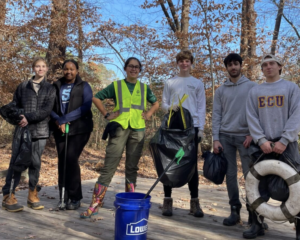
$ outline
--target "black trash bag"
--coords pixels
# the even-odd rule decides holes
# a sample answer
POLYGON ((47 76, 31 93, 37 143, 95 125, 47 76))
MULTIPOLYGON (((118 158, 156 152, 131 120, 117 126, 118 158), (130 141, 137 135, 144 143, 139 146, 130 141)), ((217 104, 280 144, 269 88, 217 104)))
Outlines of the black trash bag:
POLYGON ((13 170, 18 172, 22 172, 24 171, 31 165, 32 161, 32 148, 31 135, 29 129, 26 127, 22 128, 22 127, 17 126, 14 133, 13 141, 12 146, 12 150, 11 163, 13 163, 13 170))
POLYGON ((276 175, 269 175, 267 176, 268 190, 269 194, 272 199, 285 202, 289 197, 289 189, 287 184, 284 180, 284 179, 276 175))
MULTIPOLYGON (((263 152, 259 146, 252 141, 248 150, 248 154, 250 155, 253 164, 257 162, 258 158, 259 160, 260 161, 270 159, 274 159, 279 160, 287 164, 292 167, 296 168, 299 173, 300 171, 300 159, 299 159, 292 157, 293 155, 293 151, 298 151, 298 145, 297 147, 296 145, 297 149, 293 149, 294 145, 289 144, 283 154, 278 154, 273 152, 269 154, 263 154, 263 152)), ((276 142, 280 140, 280 138, 276 138, 269 141, 273 142, 276 142)))
POLYGON ((18 125, 18 124, 22 118, 23 117, 19 116, 24 114, 24 110, 22 109, 17 108, 16 103, 17 102, 13 101, 8 104, 0 108, 0 114, 4 119, 5 120, 9 123, 13 125, 18 125))
POLYGON ((195 136, 195 130, 192 117, 190 113, 187 109, 183 108, 183 112, 187 128, 184 130, 182 119, 180 111, 174 112, 170 122, 170 128, 167 128, 169 113, 164 116, 161 126, 153 137, 150 142, 149 147, 156 169, 158 176, 162 174, 167 165, 171 162, 180 148, 184 147, 185 154, 177 166, 176 160, 160 180, 165 185, 174 188, 178 188, 184 185, 190 181, 196 168, 197 160, 196 148, 194 140, 195 136))
POLYGON ((14 101, 0 108, 0 114, 5 120, 11 124, 16 125, 13 138, 12 147, 12 153, 10 163, 14 171, 21 172, 26 170, 30 165, 32 161, 31 158, 32 147, 31 146, 31 135, 29 130, 27 126, 23 128, 18 126, 18 124, 23 117, 19 116, 24 114, 24 109, 19 109, 14 101))
POLYGON ((224 155, 223 151, 222 151, 218 154, 212 153, 209 151, 205 151, 202 156, 204 159, 203 173, 204 177, 216 184, 222 184, 224 180, 227 170, 227 161, 224 155))
MULTIPOLYGON (((184 127, 184 125, 180 111, 180 110, 176 112, 175 111, 170 120, 169 129, 172 129, 185 130, 184 127)), ((166 116, 169 118, 169 112, 166 116)))

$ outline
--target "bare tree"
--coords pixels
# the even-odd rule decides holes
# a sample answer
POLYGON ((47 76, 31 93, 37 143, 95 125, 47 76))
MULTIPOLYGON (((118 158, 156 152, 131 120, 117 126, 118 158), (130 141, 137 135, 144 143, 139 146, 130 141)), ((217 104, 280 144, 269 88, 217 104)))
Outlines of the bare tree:
POLYGON ((179 12, 175 7, 172 0, 167 0, 167 3, 169 7, 171 14, 171 18, 163 0, 160 0, 160 5, 164 14, 168 21, 170 27, 174 33, 178 40, 181 48, 183 50, 187 50, 189 47, 189 42, 188 38, 189 38, 188 32, 189 26, 190 4, 191 4, 190 0, 182 0, 181 13, 181 19, 179 22, 179 12))
POLYGON ((54 80, 58 77, 57 74, 60 68, 62 63, 65 59, 66 55, 66 49, 68 44, 67 41, 67 37, 68 15, 68 10, 69 0, 52 0, 51 18, 50 35, 48 48, 46 58, 49 64, 49 69, 52 74, 48 79, 54 80))
MULTIPOLYGON (((271 48, 271 53, 274 54, 275 54, 275 52, 277 44, 279 33, 283 12, 285 1, 286 0, 280 0, 280 2, 278 6, 278 11, 276 19, 275 26, 273 34, 273 38, 271 48)), ((275 0, 271 0, 274 1, 272 2, 276 4, 276 2, 275 0)))
MULTIPOLYGON (((299 40, 300 40, 300 34, 298 30, 292 21, 289 19, 287 17, 283 12, 284 6, 282 6, 282 11, 281 15, 291 27, 292 27, 296 34, 299 40)), ((279 4, 274 0, 271 1, 278 7, 278 13, 281 7, 281 5, 279 4)), ((283 4, 286 2, 282 1, 284 2, 283 4)))
POLYGON ((211 45, 210 38, 211 37, 210 30, 209 31, 210 27, 208 21, 207 14, 208 8, 208 4, 207 0, 201 1, 203 0, 198 0, 198 2, 204 14, 204 21, 205 31, 205 35, 207 42, 207 46, 209 54, 210 62, 210 75, 212 83, 212 98, 214 98, 214 87, 215 85, 213 75, 213 57, 211 45))
POLYGON ((5 31, 6 33, 4 26, 5 26, 6 12, 6 6, 7 0, 0 0, 0 40, 3 40, 4 36, 5 31))
POLYGON ((76 8, 77 21, 78 35, 78 44, 77 48, 78 54, 78 60, 80 65, 82 64, 83 60, 83 52, 84 36, 82 27, 82 23, 81 10, 82 12, 81 1, 79 0, 75 0, 76 8))
POLYGON ((241 36, 240 49, 240 53, 243 59, 246 60, 246 72, 249 78, 252 80, 255 78, 253 66, 255 65, 254 62, 253 63, 256 53, 256 19, 257 15, 254 9, 254 6, 255 0, 243 0, 242 6, 242 10, 241 21, 242 21, 241 28, 241 36))

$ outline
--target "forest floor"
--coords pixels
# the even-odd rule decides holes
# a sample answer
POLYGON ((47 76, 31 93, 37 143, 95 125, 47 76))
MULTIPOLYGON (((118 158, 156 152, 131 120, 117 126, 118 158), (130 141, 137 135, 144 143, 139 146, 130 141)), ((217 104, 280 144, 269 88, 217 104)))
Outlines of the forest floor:
MULTIPOLYGON (((58 164, 57 153, 55 148, 54 139, 48 141, 42 157, 42 163, 40 175, 39 185, 44 186, 56 186, 58 183, 58 169, 57 171, 58 164)), ((88 180, 97 178, 99 174, 98 171, 103 165, 105 154, 105 150, 95 150, 95 149, 86 147, 80 156, 81 176, 81 180, 88 180)), ((138 177, 147 178, 157 178, 156 172, 152 158, 149 152, 144 151, 139 163, 138 177)), ((0 147, 0 154, 1 158, 0 167, 0 171, 8 169, 11 153, 11 139, 3 139, 2 137, 0 147)), ((118 176, 124 176, 125 170, 125 153, 122 158, 115 174, 118 176)), ((20 183, 16 190, 20 190, 28 188, 28 184, 27 179, 22 178, 20 183)), ((214 185, 214 184, 200 175, 199 178, 199 184, 210 185, 214 185)), ((198 160, 198 170, 203 169, 203 160, 199 155, 198 160)), ((239 167, 238 177, 241 178, 242 174, 240 161, 238 159, 238 169, 239 167)), ((5 182, 5 178, 0 178, 0 193, 5 182)), ((244 178, 239 181, 241 187, 244 188, 244 178)), ((224 182, 221 186, 226 186, 225 180, 224 182)))

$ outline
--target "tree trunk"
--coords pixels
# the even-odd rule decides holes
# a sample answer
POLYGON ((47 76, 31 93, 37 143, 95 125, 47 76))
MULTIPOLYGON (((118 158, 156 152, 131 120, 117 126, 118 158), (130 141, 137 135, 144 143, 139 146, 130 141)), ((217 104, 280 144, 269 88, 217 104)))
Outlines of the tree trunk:
POLYGON ((256 19, 257 15, 254 9, 254 6, 255 0, 243 0, 242 7, 242 15, 241 19, 242 23, 241 36, 240 50, 240 54, 246 64, 245 74, 249 79, 254 80, 255 78, 254 67, 253 67, 255 64, 254 59, 256 55, 256 19))
POLYGON ((248 57, 251 58, 255 56, 256 54, 256 19, 257 15, 254 9, 254 6, 255 0, 249 0, 248 3, 249 4, 248 9, 248 42, 249 46, 248 51, 248 57))
POLYGON ((78 61, 80 66, 82 65, 83 59, 83 50, 84 38, 82 26, 81 9, 81 1, 79 0, 75 0, 76 6, 77 18, 78 36, 78 44, 77 48, 78 54, 78 61))
POLYGON ((240 54, 243 59, 247 57, 248 41, 247 24, 247 17, 246 19, 247 13, 247 0, 243 0, 242 7, 241 24, 241 37, 240 50, 240 54))
MULTIPOLYGON (((211 110, 213 109, 213 105, 215 92, 215 81, 213 75, 213 56, 211 46, 210 38, 209 25, 207 15, 208 8, 207 10, 208 4, 207 0, 203 1, 202 0, 198 0, 198 2, 201 7, 204 14, 204 18, 205 22, 204 21, 205 27, 205 36, 207 40, 207 45, 209 53, 210 65, 210 75, 212 86, 212 101, 211 110), (202 3, 205 2, 205 5, 202 3)), ((211 141, 212 147, 213 145, 213 137, 211 141)))
POLYGON ((5 32, 5 27, 6 11, 6 6, 7 0, 0 0, 0 41, 4 40, 5 32))
POLYGON ((182 0, 182 9, 181 26, 181 46, 182 50, 188 50, 189 46, 188 36, 189 22, 190 3, 190 0, 182 0))
MULTIPOLYGON (((1 27, 3 27, 5 23, 6 15, 6 6, 7 0, 0 0, 0 21, 1 27)), ((5 30, 3 29, 1 28, 1 30, 5 30)))
POLYGON ((50 36, 47 54, 46 53, 46 58, 49 64, 50 73, 49 80, 56 80, 59 76, 60 69, 62 64, 65 59, 66 55, 67 39, 68 14, 68 9, 69 1, 67 0, 52 0, 51 21, 50 32, 50 36))
POLYGON ((189 35, 188 31, 189 27, 190 2, 190 0, 182 0, 182 5, 181 20, 179 25, 178 16, 179 15, 176 11, 173 3, 172 0, 167 0, 168 5, 170 9, 171 15, 172 16, 170 16, 166 7, 165 6, 163 1, 160 2, 160 5, 164 14, 168 21, 168 23, 171 29, 174 33, 176 37, 178 40, 181 50, 187 50, 189 47, 189 35))
MULTIPOLYGON (((274 28, 272 44, 271 49, 271 54, 275 55, 276 48, 279 34, 280 27, 281 23, 281 18, 282 20, 284 6, 285 0, 280 0, 280 2, 278 8, 277 16, 275 24, 275 28, 274 28)), ((275 2, 275 0, 272 1, 275 2)))

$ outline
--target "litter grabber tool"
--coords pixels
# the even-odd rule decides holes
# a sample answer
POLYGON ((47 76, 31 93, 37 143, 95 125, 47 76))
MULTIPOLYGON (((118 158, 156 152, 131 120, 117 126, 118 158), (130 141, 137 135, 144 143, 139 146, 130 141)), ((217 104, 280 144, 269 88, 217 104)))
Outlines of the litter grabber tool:
POLYGON ((13 173, 11 183, 10 189, 9 192, 9 197, 11 200, 11 196, 13 192, 14 186, 14 180, 15 182, 14 175, 14 171, 13 173))
POLYGON ((61 200, 61 204, 58 206, 59 210, 65 210, 66 206, 64 198, 65 196, 65 188, 66 172, 66 167, 67 155, 68 139, 69 129, 69 125, 70 124, 66 123, 65 128, 65 134, 62 135, 65 136, 65 150, 63 172, 63 180, 62 189, 61 200))
POLYGON ((185 153, 183 148, 181 147, 177 152, 175 156, 172 160, 167 166, 164 170, 164 171, 155 182, 145 196, 144 199, 146 199, 150 194, 160 180, 163 176, 168 170, 175 161, 177 160, 177 163, 178 165, 185 153))

